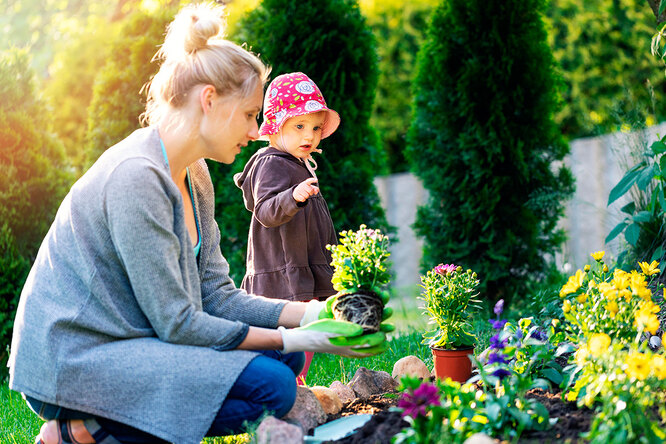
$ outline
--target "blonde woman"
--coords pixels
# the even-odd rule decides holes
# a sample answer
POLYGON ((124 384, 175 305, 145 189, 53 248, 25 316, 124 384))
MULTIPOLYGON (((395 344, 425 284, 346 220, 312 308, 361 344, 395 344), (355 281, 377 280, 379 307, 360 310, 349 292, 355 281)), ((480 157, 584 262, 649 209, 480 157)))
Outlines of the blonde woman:
POLYGON ((326 327, 306 330, 300 327, 320 318, 322 305, 266 299, 236 288, 229 276, 228 264, 219 250, 220 233, 214 219, 213 188, 204 158, 229 164, 248 142, 258 137, 257 119, 269 70, 250 52, 222 38, 224 24, 220 9, 210 4, 185 7, 169 27, 166 39, 157 56, 164 61, 150 84, 145 119, 148 125, 107 150, 74 185, 62 203, 25 284, 17 312, 10 361, 10 388, 22 393, 33 410, 46 420, 36 441, 40 443, 199 443, 203 437, 242 433, 244 421, 255 421, 267 410, 280 418, 292 407, 296 394, 295 377, 302 368, 305 350, 365 357, 382 349, 382 343, 367 343, 353 347, 331 345, 330 337, 359 335, 354 325, 335 325, 336 334, 326 327))

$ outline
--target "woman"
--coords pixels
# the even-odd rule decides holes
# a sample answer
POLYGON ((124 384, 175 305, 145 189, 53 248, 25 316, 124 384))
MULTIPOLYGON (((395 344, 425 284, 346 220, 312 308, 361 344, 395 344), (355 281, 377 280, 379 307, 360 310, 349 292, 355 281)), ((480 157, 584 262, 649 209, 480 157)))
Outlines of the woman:
POLYGON ((331 345, 329 337, 359 335, 356 325, 337 325, 336 334, 325 327, 313 331, 308 324, 322 316, 322 305, 279 301, 250 295, 234 286, 219 247, 220 233, 214 219, 213 187, 203 158, 230 164, 248 141, 258 137, 257 116, 261 108, 263 86, 270 72, 254 55, 220 37, 223 22, 216 6, 202 5, 185 8, 169 27, 165 43, 158 53, 164 62, 149 87, 145 118, 149 125, 107 150, 67 194, 45 239, 23 289, 17 313, 10 360, 10 388, 23 393, 28 403, 46 421, 37 440, 46 444, 62 442, 199 443, 203 437, 240 433, 243 422, 257 420, 266 409, 279 418, 291 408, 295 398, 295 378, 302 366, 304 349, 356 356, 366 356, 383 350, 384 343, 365 343, 354 348, 331 345))

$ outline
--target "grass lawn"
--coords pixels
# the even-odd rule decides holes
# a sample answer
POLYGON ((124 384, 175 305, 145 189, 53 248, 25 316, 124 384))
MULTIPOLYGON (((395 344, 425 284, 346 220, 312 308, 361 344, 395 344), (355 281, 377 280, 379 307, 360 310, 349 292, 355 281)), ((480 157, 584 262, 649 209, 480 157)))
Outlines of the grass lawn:
MULTIPOLYGON (((362 366, 373 370, 382 370, 391 373, 394 363, 399 359, 408 355, 416 355, 425 362, 428 367, 432 369, 432 358, 428 346, 421 343, 421 333, 427 326, 427 321, 418 307, 420 301, 410 296, 393 297, 389 305, 395 309, 392 321, 396 326, 396 331, 390 335, 390 347, 386 352, 378 356, 362 359, 354 359, 325 354, 315 354, 306 382, 310 386, 320 385, 329 386, 331 382, 338 380, 344 383, 348 383, 358 368, 362 366)), ((5 380, 0 386, 0 444, 32 444, 43 422, 38 416, 31 411, 18 393, 9 390, 5 380)), ((488 344, 489 330, 487 326, 488 313, 482 313, 477 323, 477 335, 479 341, 474 353, 480 353, 488 344)), ((249 442, 250 435, 245 434, 231 437, 204 439, 203 444, 232 444, 249 442)))

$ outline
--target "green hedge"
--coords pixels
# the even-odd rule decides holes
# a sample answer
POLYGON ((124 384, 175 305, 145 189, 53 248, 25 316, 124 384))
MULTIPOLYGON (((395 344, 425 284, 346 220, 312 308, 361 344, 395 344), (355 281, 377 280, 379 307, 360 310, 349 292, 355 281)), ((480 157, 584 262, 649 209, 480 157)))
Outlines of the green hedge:
POLYGON ((555 227, 563 211, 563 200, 573 193, 573 180, 569 170, 558 164, 569 151, 552 119, 558 107, 554 62, 542 20, 544 0, 449 0, 442 3, 434 12, 425 43, 418 56, 418 71, 414 86, 414 114, 408 137, 408 154, 415 172, 429 192, 427 204, 419 208, 415 225, 416 232, 425 239, 423 263, 424 271, 439 263, 454 263, 475 269, 481 280, 487 298, 507 297, 524 287, 526 277, 547 273, 548 265, 544 257, 556 251, 563 240, 563 233, 555 227))

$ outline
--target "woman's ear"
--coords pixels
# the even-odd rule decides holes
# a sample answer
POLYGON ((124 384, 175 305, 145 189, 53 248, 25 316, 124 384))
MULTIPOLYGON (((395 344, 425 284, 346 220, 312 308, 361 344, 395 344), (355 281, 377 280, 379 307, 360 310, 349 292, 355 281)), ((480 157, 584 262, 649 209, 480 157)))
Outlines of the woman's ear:
POLYGON ((199 91, 199 98, 203 113, 206 114, 212 109, 213 100, 216 96, 216 88, 212 85, 206 85, 199 91))

